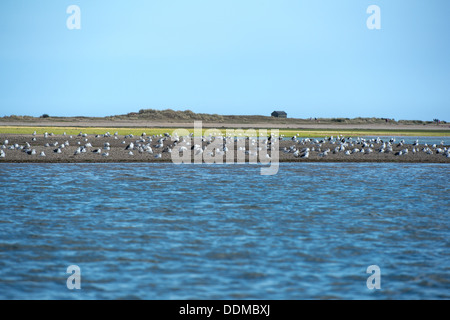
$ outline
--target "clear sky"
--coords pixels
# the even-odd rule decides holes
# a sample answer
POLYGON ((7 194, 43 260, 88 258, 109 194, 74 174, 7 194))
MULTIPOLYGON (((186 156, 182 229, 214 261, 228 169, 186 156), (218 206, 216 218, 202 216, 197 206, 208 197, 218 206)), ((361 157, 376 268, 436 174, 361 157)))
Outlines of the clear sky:
POLYGON ((450 121, 450 0, 167 0, 48 0, 42 1, 20 0, 0 0, 0 115, 28 115, 39 116, 45 113, 55 116, 104 116, 138 111, 143 108, 184 110, 189 109, 195 112, 226 114, 269 114, 274 110, 285 110, 290 117, 386 117, 398 119, 443 120, 450 121), (381 8, 381 30, 369 30, 366 25, 368 6, 375 4, 381 8), (66 8, 77 4, 81 10, 81 30, 68 30, 66 8))

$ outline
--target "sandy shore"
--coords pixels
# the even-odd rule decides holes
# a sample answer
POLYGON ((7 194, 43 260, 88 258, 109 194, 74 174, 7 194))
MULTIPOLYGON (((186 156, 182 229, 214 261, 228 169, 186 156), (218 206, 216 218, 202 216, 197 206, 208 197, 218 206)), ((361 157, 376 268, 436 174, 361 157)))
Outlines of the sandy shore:
MULTIPOLYGON (((437 131, 450 129, 450 124, 445 124, 437 125, 433 124, 421 125, 408 125, 396 123, 370 124, 323 123, 311 121, 313 122, 289 123, 217 123, 203 122, 202 125, 205 128, 250 128, 273 129, 300 129, 323 130, 351 130, 355 129, 362 130, 428 130, 437 131)), ((58 121, 0 121, 0 126, 12 126, 63 127, 77 127, 81 128, 85 127, 120 128, 182 128, 193 127, 193 122, 166 122, 135 120, 104 120, 68 121, 58 121)))
MULTIPOLYGON (((0 158, 0 163, 87 163, 120 162, 172 162, 172 154, 167 150, 178 150, 180 146, 175 146, 171 138, 167 137, 161 144, 160 137, 136 137, 112 136, 108 137, 91 135, 83 136, 68 136, 56 135, 45 138, 41 135, 34 136, 28 135, 0 134, 0 144, 5 156, 0 158), (139 150, 139 146, 151 146, 152 154, 147 151, 139 150), (75 155, 77 149, 84 147, 85 151, 75 155), (135 145, 133 149, 125 149, 131 142, 135 145), (100 153, 92 152, 100 148, 100 153), (41 152, 45 152, 45 156, 40 156, 41 152), (105 145, 109 146, 109 150, 105 149, 105 145), (30 154, 33 149, 36 154, 30 154), (5 140, 9 141, 5 144, 5 140)), ((450 158, 444 153, 450 146, 426 146, 422 144, 416 146, 404 144, 400 146, 398 141, 392 142, 392 151, 383 153, 378 152, 386 141, 376 143, 375 141, 359 142, 354 138, 350 140, 345 138, 341 141, 320 141, 321 139, 307 141, 299 138, 298 141, 287 140, 279 141, 279 162, 388 162, 411 163, 450 163, 450 158), (344 151, 334 151, 344 142, 346 145, 344 151), (305 148, 309 148, 309 157, 303 157, 305 148), (400 150, 404 152, 406 148, 408 154, 396 155, 400 150), (430 148, 432 154, 427 154, 423 149, 430 148), (439 147, 442 151, 441 153, 437 153, 439 147), (347 156, 345 151, 350 152, 347 156), (413 149, 418 151, 413 153, 413 149)), ((237 145, 234 143, 235 159, 237 154, 237 145)), ((246 141, 246 150, 249 149, 249 141, 246 141)), ((204 141, 201 146, 206 147, 208 143, 204 141)), ((195 144, 191 139, 191 147, 195 144)))

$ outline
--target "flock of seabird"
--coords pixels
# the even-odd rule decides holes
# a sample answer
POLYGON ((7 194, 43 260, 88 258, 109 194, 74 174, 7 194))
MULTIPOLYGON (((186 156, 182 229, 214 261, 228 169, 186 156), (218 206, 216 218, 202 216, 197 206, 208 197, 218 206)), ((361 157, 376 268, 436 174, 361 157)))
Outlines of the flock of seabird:
MULTIPOLYGON (((295 143, 288 148, 284 146, 283 151, 286 153, 293 153, 294 157, 308 158, 311 152, 317 152, 318 156, 325 157, 330 153, 337 154, 342 152, 347 156, 359 153, 364 154, 368 154, 376 152, 386 154, 391 153, 396 156, 400 156, 408 154, 409 150, 403 139, 397 144, 395 138, 390 138, 389 141, 384 141, 379 138, 366 139, 361 137, 354 138, 350 137, 346 138, 340 135, 334 138, 333 136, 322 139, 309 139, 311 138, 299 139, 294 135, 291 140, 295 143), (333 150, 329 147, 323 151, 324 144, 334 146, 333 150), (394 151, 394 147, 402 149, 398 151, 394 151)), ((411 153, 415 154, 422 152, 430 155, 435 153, 443 155, 450 159, 450 148, 444 147, 444 141, 441 141, 439 147, 435 144, 429 147, 426 143, 420 146, 418 139, 412 145, 411 153)))
MULTIPOLYGON (((129 143, 125 148, 130 156, 134 155, 133 150, 137 150, 139 152, 145 152, 153 154, 153 150, 151 146, 153 139, 158 138, 158 143, 153 146, 157 149, 165 147, 163 143, 169 135, 165 134, 164 138, 162 135, 149 137, 147 138, 144 132, 137 141, 129 143)), ((108 142, 104 142, 103 147, 93 148, 92 142, 89 142, 88 134, 80 132, 77 137, 82 139, 72 143, 75 143, 77 147, 74 153, 75 156, 84 153, 91 152, 95 154, 100 154, 105 157, 108 157, 111 149, 111 144, 108 142)), ((7 153, 3 150, 19 150, 30 155, 36 155, 37 153, 35 148, 34 150, 28 141, 21 145, 17 143, 13 144, 10 144, 7 138, 0 147, 0 157, 5 158, 7 153)), ((51 143, 48 142, 43 145, 46 148, 50 148, 51 152, 58 154, 62 154, 66 148, 71 145, 70 140, 75 138, 71 135, 63 134, 64 143, 60 143, 56 141, 51 143)), ((112 135, 108 132, 101 135, 95 135, 95 138, 111 138, 118 140, 119 138, 118 131, 112 135)), ((127 144, 126 139, 132 139, 134 138, 133 134, 124 136, 123 144, 127 144)), ((56 136, 54 134, 45 132, 43 136, 46 139, 56 136)), ((31 141, 35 143, 37 132, 33 132, 31 141)), ((161 158, 161 153, 155 153, 154 158, 161 158)), ((162 149, 161 152, 171 152, 170 148, 162 149)), ((44 157, 46 156, 45 151, 41 151, 39 156, 44 157)))
MULTIPOLYGON (((391 138, 387 141, 377 138, 368 139, 361 137, 353 138, 340 135, 328 137, 322 139, 300 138, 298 134, 289 139, 282 135, 277 137, 273 136, 260 137, 260 142, 257 137, 233 136, 229 135, 223 136, 202 136, 200 140, 194 138, 192 133, 186 136, 171 135, 167 133, 149 136, 144 132, 138 138, 131 134, 124 136, 121 143, 131 158, 136 153, 152 154, 154 158, 162 158, 162 153, 172 153, 172 150, 180 152, 191 150, 195 156, 208 152, 209 156, 225 155, 232 148, 236 147, 236 151, 253 157, 264 148, 271 152, 272 144, 275 139, 286 142, 291 145, 279 149, 286 154, 292 154, 294 158, 308 158, 313 154, 323 158, 331 154, 343 154, 350 157, 355 154, 369 154, 373 153, 390 154, 401 157, 410 154, 414 155, 421 153, 429 155, 436 154, 450 158, 450 148, 444 146, 444 140, 438 145, 419 144, 419 139, 411 145, 406 145, 404 140, 397 142, 395 138, 391 138), (220 146, 211 150, 206 147, 213 142, 220 146)), ((65 142, 47 142, 43 145, 45 149, 39 152, 40 157, 46 157, 46 151, 58 154, 67 154, 66 150, 72 143, 78 148, 73 152, 74 156, 89 152, 106 157, 110 156, 111 146, 110 142, 102 142, 103 146, 94 148, 94 141, 101 138, 111 138, 115 140, 120 140, 118 132, 113 134, 107 133, 95 136, 93 141, 86 133, 79 132, 74 142, 74 137, 65 133, 61 136, 65 142)), ((0 158, 5 158, 8 150, 19 150, 31 156, 38 155, 37 150, 30 145, 36 141, 37 132, 33 132, 31 141, 20 145, 16 143, 12 144, 6 139, 0 147, 0 158)), ((45 132, 43 136, 45 141, 56 135, 45 132)), ((266 157, 270 157, 266 151, 266 157)))

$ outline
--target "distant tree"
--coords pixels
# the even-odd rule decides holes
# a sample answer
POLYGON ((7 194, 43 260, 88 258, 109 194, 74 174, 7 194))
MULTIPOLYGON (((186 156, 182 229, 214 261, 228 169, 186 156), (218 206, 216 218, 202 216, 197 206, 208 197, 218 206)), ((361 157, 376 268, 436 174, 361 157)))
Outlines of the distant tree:
POLYGON ((41 114, 41 118, 47 118, 51 117, 47 114, 43 114, 42 116, 41 114))

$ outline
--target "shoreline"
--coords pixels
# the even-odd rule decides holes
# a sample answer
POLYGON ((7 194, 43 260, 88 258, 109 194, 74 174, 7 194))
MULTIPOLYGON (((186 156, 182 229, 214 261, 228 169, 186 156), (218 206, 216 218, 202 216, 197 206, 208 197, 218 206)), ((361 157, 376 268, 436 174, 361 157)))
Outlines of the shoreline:
MULTIPOLYGON (((156 163, 165 164, 176 164, 169 160, 141 160, 143 161, 135 160, 128 160, 124 159, 120 160, 109 160, 105 159, 101 161, 96 160, 92 161, 86 160, 82 161, 76 160, 77 161, 63 160, 56 160, 46 161, 45 159, 23 160, 5 160, 0 159, 0 166, 2 163, 7 164, 124 164, 122 163, 138 164, 147 163, 152 164, 156 163)), ((329 159, 322 159, 288 160, 284 159, 277 162, 282 163, 388 163, 411 164, 450 164, 450 161, 440 160, 431 160, 427 161, 421 160, 376 160, 368 159, 364 160, 348 159, 349 160, 337 159, 333 160, 329 159)), ((249 165, 247 164, 263 166, 268 166, 271 164, 255 163, 250 163, 247 161, 243 163, 235 163, 237 162, 227 163, 225 160, 221 165, 249 165)), ((199 163, 190 162, 192 163, 182 163, 182 165, 199 164, 209 164, 205 162, 199 163)), ((213 163, 211 164, 219 165, 218 163, 213 163)))
MULTIPOLYGON (((210 163, 214 160, 204 161, 206 154, 214 150, 214 154, 218 154, 222 164, 237 164, 237 155, 240 155, 241 164, 250 164, 250 154, 252 154, 252 164, 267 165, 279 163, 395 163, 450 163, 450 145, 446 144, 429 146, 419 140, 419 145, 408 144, 397 141, 390 143, 389 140, 342 137, 338 138, 318 139, 301 138, 282 140, 276 140, 278 147, 278 159, 271 163, 266 156, 272 153, 266 139, 258 140, 240 138, 239 142, 234 142, 235 137, 214 142, 216 145, 208 146, 213 143, 213 138, 203 137, 202 142, 194 138, 186 137, 188 155, 185 164, 194 163, 195 154, 206 152, 199 156, 203 163, 210 163), (222 152, 226 142, 228 148, 226 152, 222 152)), ((82 134, 70 136, 56 135, 0 134, 0 163, 174 163, 172 157, 181 161, 179 157, 182 144, 176 144, 169 135, 145 136, 125 136, 117 135, 101 136, 82 134)))

